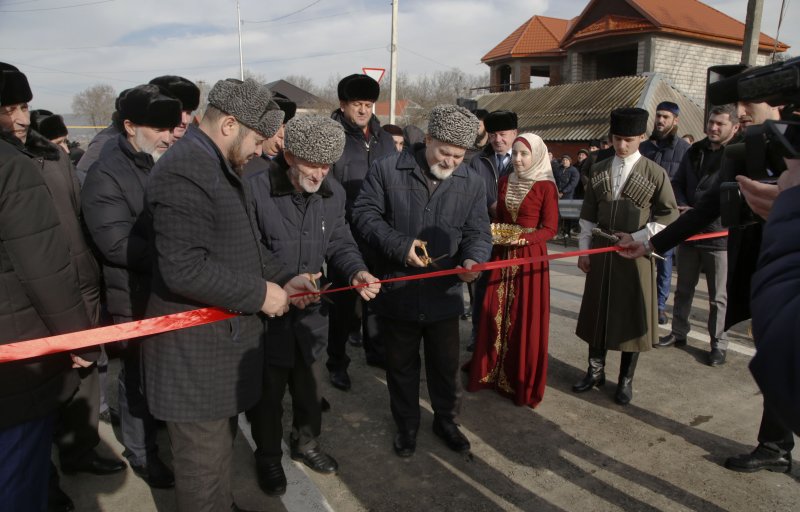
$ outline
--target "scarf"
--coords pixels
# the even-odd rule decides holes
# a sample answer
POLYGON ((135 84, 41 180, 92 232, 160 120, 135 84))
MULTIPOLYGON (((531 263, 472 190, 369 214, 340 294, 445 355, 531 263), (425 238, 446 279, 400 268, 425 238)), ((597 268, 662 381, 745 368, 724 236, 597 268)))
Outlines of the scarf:
POLYGON ((549 159, 547 153, 547 148, 540 136, 530 133, 522 133, 514 141, 514 145, 523 144, 531 151, 532 159, 531 167, 523 171, 519 171, 515 168, 509 178, 505 200, 505 204, 514 221, 516 221, 519 207, 535 182, 548 180, 555 183, 549 159))

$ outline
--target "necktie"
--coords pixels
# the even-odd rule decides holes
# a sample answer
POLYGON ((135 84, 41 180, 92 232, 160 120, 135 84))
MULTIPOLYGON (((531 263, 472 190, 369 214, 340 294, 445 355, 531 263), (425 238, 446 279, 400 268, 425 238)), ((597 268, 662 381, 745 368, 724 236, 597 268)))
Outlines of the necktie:
POLYGON ((503 154, 497 154, 497 167, 498 171, 502 170, 504 166, 505 155, 503 154))

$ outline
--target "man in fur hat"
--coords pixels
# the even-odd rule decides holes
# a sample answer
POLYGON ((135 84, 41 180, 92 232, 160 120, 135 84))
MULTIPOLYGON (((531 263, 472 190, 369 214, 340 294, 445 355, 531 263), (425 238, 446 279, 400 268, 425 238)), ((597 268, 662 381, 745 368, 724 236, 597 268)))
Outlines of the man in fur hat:
MULTIPOLYGON (((286 150, 278 163, 247 178, 253 191, 258 224, 267 248, 292 271, 299 274, 319 272, 326 261, 328 268, 348 277, 351 285, 363 285, 377 281, 368 271, 344 218, 345 193, 338 181, 326 179, 332 164, 340 158, 346 140, 342 125, 319 115, 292 119, 286 126, 286 150)), ((318 441, 321 430, 321 398, 318 392, 321 359, 326 350, 328 335, 328 309, 318 303, 267 321, 268 341, 265 346, 266 359, 262 399, 248 414, 257 448, 255 454, 259 486, 270 496, 285 493, 287 481, 281 464, 283 431, 282 427, 283 399, 288 384, 292 399, 292 428, 290 438, 291 458, 305 463, 312 470, 325 474, 335 473, 338 468, 336 460, 322 450, 318 441)), ((372 284, 356 290, 366 302, 375 297, 381 285, 372 284)))
POLYGON ((285 161, 282 154, 284 146, 284 142, 285 124, 295 116, 296 110, 296 104, 282 95, 275 93, 273 100, 284 114, 284 118, 282 122, 276 125, 273 133, 265 133, 267 137, 262 144, 262 154, 257 158, 253 158, 245 167, 244 174, 247 176, 260 172, 266 172, 276 164, 283 165, 285 161))
MULTIPOLYGON (((646 110, 635 108, 623 108, 612 111, 610 124, 615 156, 598 162, 590 170, 579 222, 581 229, 578 246, 582 250, 616 245, 616 241, 646 240, 678 217, 677 205, 667 176, 662 167, 645 158, 638 151, 640 143, 645 140, 648 115, 646 110)), ((623 351, 615 401, 625 406, 632 398, 632 381, 639 353, 650 349, 657 340, 657 304, 655 296, 655 265, 652 259, 627 260, 612 252, 579 257, 578 266, 587 276, 577 325, 576 334, 589 344, 589 368, 585 377, 573 386, 574 392, 584 392, 605 383, 605 358, 608 350, 623 351)))
MULTIPOLYGON (((182 121, 182 104, 177 99, 164 95, 158 86, 149 84, 133 87, 120 102, 120 108, 114 122, 120 134, 105 145, 98 159, 89 170, 81 192, 82 208, 88 231, 101 257, 104 278, 106 306, 116 324, 143 319, 152 277, 153 256, 143 217, 145 188, 154 164, 174 142, 173 131, 182 121)), ((154 488, 168 488, 174 486, 174 476, 158 456, 156 419, 150 414, 140 381, 141 369, 139 340, 131 340, 121 352, 122 367, 118 377, 121 436, 128 462, 135 473, 154 488)))
POLYGON ((164 89, 172 96, 180 101, 181 105, 181 121, 173 130, 173 135, 176 140, 182 138, 192 120, 192 113, 198 108, 200 99, 200 90, 194 83, 183 77, 172 75, 166 75, 152 79, 149 83, 164 89))
MULTIPOLYGON (((491 239, 483 180, 462 163, 467 148, 473 146, 479 121, 467 109, 453 105, 440 105, 431 110, 425 145, 382 159, 373 166, 353 207, 353 228, 369 247, 368 264, 381 279, 419 274, 430 271, 430 256, 440 268, 462 267, 467 269, 490 258, 491 239)), ((420 421, 419 395, 420 375, 420 342, 424 340, 426 372, 429 392, 434 411, 433 433, 455 452, 467 452, 471 446, 454 421, 460 405, 459 366, 459 316, 463 310, 463 295, 461 281, 472 282, 478 277, 479 272, 469 272, 458 276, 393 283, 388 293, 382 293, 371 303, 382 327, 382 340, 386 349, 387 379, 392 414, 398 430, 393 445, 397 456, 408 457, 414 453, 420 421)))
MULTIPOLYGON (((262 246, 251 202, 251 190, 241 179, 244 164, 261 154, 261 145, 269 132, 283 120, 283 113, 272 100, 270 90, 253 80, 219 80, 209 93, 206 113, 198 126, 190 125, 186 133, 155 165, 145 193, 145 216, 150 219, 155 261, 146 315, 151 317, 214 306, 240 315, 201 326, 159 334, 142 341, 146 399, 153 417, 166 421, 172 450, 178 511, 214 511, 236 509, 230 488, 231 459, 238 414, 253 407, 261 397, 264 332, 263 314, 279 316, 289 311, 289 295, 315 291, 314 284, 305 276, 293 276, 262 246)), ((302 308, 314 298, 308 295, 291 301, 302 308)))
MULTIPOLYGON (((690 145, 678 135, 678 125, 680 113, 680 108, 675 102, 663 101, 657 105, 656 109, 654 127, 650 138, 641 145, 641 154, 663 167, 671 180, 674 177, 690 146, 690 145)), ((674 248, 662 253, 663 260, 657 260, 657 266, 658 320, 660 324, 666 324, 668 320, 665 310, 670 291, 673 264, 674 248)))
MULTIPOLYGON (((393 139, 390 134, 382 129, 379 120, 371 111, 380 94, 380 87, 377 81, 364 74, 353 74, 342 79, 337 86, 340 107, 332 113, 331 118, 343 125, 346 137, 345 148, 341 157, 332 165, 331 173, 346 190, 346 219, 352 227, 352 206, 360 191, 362 183, 373 162, 380 158, 396 152, 393 139)), ((347 370, 350 361, 345 348, 349 338, 357 345, 362 338, 367 364, 384 367, 384 350, 376 333, 378 327, 371 318, 368 306, 362 303, 362 322, 357 315, 358 294, 354 292, 345 292, 334 295, 334 313, 330 317, 330 327, 327 364, 331 385, 346 392, 351 386, 351 380, 347 370)), ((350 276, 339 275, 334 272, 329 275, 334 282, 334 286, 347 286, 350 276)), ((356 236, 356 243, 362 243, 356 236)))

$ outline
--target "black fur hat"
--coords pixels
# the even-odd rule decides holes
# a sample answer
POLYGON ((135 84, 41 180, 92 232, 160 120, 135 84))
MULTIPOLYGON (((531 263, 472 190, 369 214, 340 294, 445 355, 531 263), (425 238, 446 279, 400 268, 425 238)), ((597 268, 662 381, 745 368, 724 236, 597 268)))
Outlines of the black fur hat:
POLYGON ((279 96, 276 94, 273 99, 278 105, 285 115, 283 122, 286 123, 290 120, 295 116, 297 107, 296 103, 290 100, 282 95, 279 96))
POLYGON ((192 112, 198 108, 200 99, 200 89, 192 82, 187 79, 180 76, 170 75, 164 75, 152 79, 149 83, 162 87, 168 90, 170 94, 180 100, 182 105, 182 110, 192 112))
POLYGON ((68 135, 68 131, 62 116, 57 115, 50 111, 42 109, 31 111, 31 128, 37 131, 49 140, 53 140, 68 135))
POLYGON ((648 112, 640 108, 620 108, 611 112, 610 119, 610 133, 619 136, 628 137, 645 134, 647 130, 648 112))
POLYGON ((2 85, 0 88, 0 106, 4 106, 30 102, 33 98, 31 90, 26 76, 14 66, 0 61, 0 72, 2 75, 2 85))
POLYGON ((340 101, 357 101, 361 100, 366 101, 375 102, 378 98, 380 94, 380 87, 377 81, 365 74, 354 74, 346 77, 341 80, 338 85, 338 96, 340 101))
POLYGON ((182 106, 180 101, 173 97, 165 95, 157 85, 149 84, 143 84, 130 89, 119 101, 119 123, 123 123, 126 119, 135 124, 156 128, 173 128, 181 123, 182 106))
POLYGON ((485 130, 489 133, 508 130, 514 130, 518 128, 518 118, 515 112, 504 110, 500 110, 489 113, 484 119, 483 118, 485 130))

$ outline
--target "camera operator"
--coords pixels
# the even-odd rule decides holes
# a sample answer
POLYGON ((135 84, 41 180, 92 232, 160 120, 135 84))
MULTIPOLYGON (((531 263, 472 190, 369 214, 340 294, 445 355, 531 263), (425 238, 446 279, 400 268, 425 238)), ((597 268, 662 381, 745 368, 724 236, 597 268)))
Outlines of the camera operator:
MULTIPOLYGON (((724 157, 722 166, 709 190, 692 209, 688 210, 669 226, 646 242, 630 242, 619 244, 622 248, 621 255, 630 258, 636 258, 651 252, 662 253, 700 231, 721 214, 720 199, 722 194, 721 185, 726 182, 738 181, 743 196, 755 213, 763 218, 767 216, 779 188, 774 184, 761 183, 743 176, 735 176, 739 167, 724 157)), ((728 239, 728 307, 725 320, 725 329, 751 317, 750 310, 750 281, 756 269, 762 233, 763 221, 742 226, 730 227, 728 239)), ((792 432, 782 422, 778 413, 770 402, 765 401, 758 437, 759 444, 751 453, 728 458, 725 463, 726 468, 741 472, 751 472, 767 469, 771 471, 787 472, 791 471, 791 453, 794 443, 792 432)), ((763 102, 741 102, 737 102, 737 113, 742 129, 780 118, 780 109, 763 102)))

